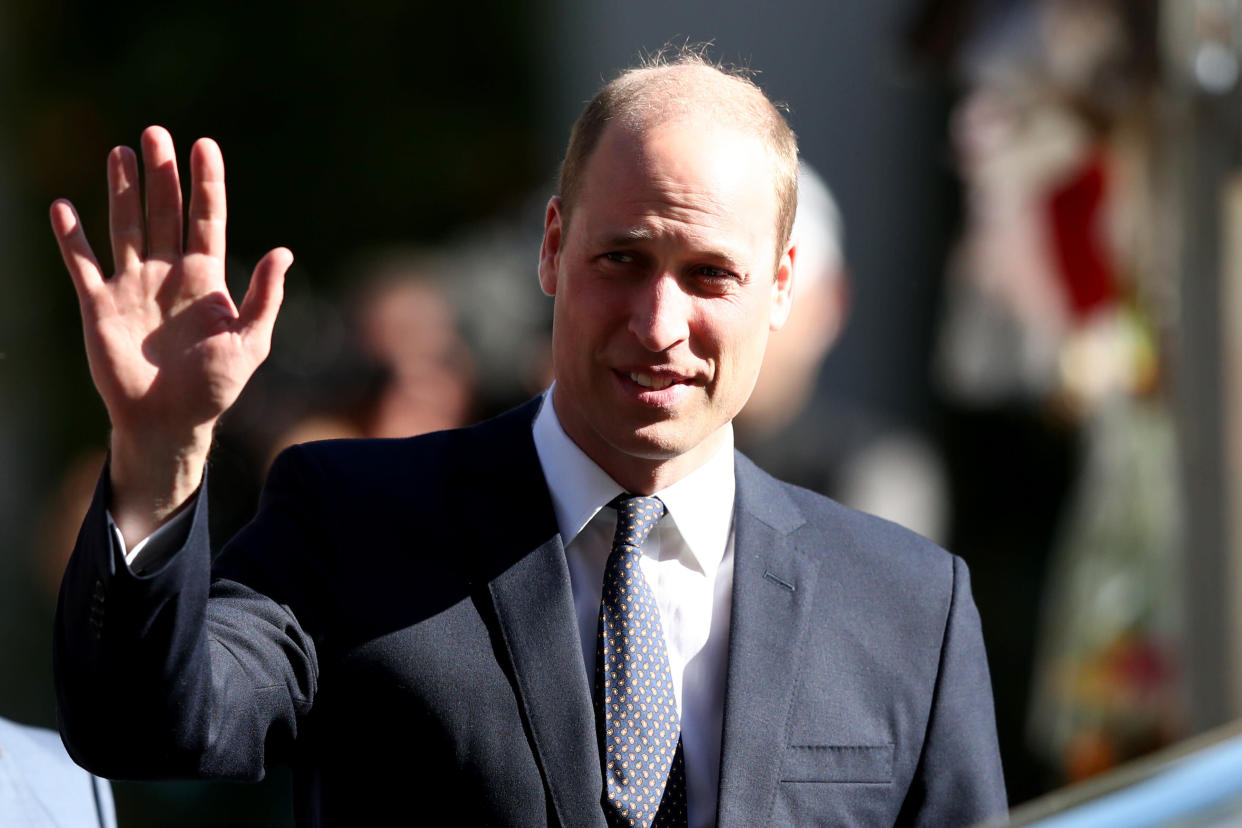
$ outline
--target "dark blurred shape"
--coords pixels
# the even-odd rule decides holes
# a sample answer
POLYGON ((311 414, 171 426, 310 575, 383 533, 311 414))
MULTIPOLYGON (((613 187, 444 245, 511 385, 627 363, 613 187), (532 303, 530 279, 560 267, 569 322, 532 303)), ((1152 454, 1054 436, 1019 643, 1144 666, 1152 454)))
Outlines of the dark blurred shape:
POLYGON ((459 330, 458 313, 443 285, 442 279, 416 266, 398 266, 376 275, 356 303, 353 325, 361 352, 378 366, 384 375, 362 428, 365 435, 377 437, 408 436, 465 425, 469 421, 473 406, 474 361, 459 330))
POLYGON ((905 44, 908 52, 923 62, 942 70, 949 69, 963 44, 971 34, 979 14, 980 0, 924 0, 916 8, 905 28, 905 44))
POLYGON ((38 586, 49 610, 55 606, 56 597, 67 561, 73 549, 81 522, 87 511, 105 461, 105 452, 101 449, 89 449, 72 460, 59 482, 39 514, 36 546, 37 554, 34 561, 38 586))
POLYGON ((352 437, 406 437, 469 424, 474 414, 474 360, 459 328, 458 311, 448 290, 443 261, 427 252, 404 251, 373 256, 356 265, 343 351, 337 358, 346 367, 333 373, 342 385, 317 392, 326 405, 296 422, 276 440, 275 451, 295 443, 321 439, 352 437))

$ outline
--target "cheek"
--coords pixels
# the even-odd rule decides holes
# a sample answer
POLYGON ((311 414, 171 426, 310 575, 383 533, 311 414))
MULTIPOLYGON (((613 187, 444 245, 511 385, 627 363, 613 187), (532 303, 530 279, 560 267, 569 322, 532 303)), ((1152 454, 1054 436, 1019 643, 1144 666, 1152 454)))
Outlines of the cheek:
POLYGON ((749 366, 761 361, 768 334, 767 318, 751 303, 715 308, 716 313, 703 315, 698 326, 700 347, 711 354, 722 363, 729 365, 735 370, 749 366))
POLYGON ((601 280, 582 280, 586 283, 569 292, 561 309, 566 320, 566 326, 585 340, 602 341, 607 339, 619 329, 625 328, 627 320, 626 311, 631 302, 623 291, 618 290, 601 280))
POLYGON ((765 324, 750 324, 735 338, 730 341, 728 351, 728 365, 730 389, 731 396, 748 397, 755 383, 762 364, 769 332, 764 319, 765 324))
POLYGON ((556 297, 553 318, 553 340, 554 356, 563 369, 573 364, 580 364, 591 359, 592 354, 598 351, 610 324, 607 302, 603 302, 597 292, 569 288, 561 291, 556 297))
POLYGON ((759 375, 759 366, 763 364, 764 346, 768 337, 768 321, 742 309, 737 309, 737 313, 715 319, 716 324, 700 328, 698 338, 692 340, 692 348, 700 359, 707 359, 714 362, 715 368, 709 390, 713 405, 730 417, 734 416, 749 397, 759 375))

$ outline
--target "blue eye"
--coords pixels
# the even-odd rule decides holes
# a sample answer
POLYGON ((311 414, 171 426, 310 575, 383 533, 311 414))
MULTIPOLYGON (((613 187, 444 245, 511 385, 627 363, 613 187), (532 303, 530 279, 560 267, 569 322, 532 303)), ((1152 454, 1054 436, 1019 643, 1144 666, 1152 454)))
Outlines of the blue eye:
POLYGON ((625 264, 633 261, 633 256, 627 253, 619 251, 610 251, 603 254, 603 258, 613 262, 625 264))
POLYGON ((695 275, 700 279, 709 283, 720 285, 730 285, 744 281, 735 273, 720 267, 710 266, 700 266, 695 271, 695 275))
POLYGON ((712 295, 725 295, 733 293, 744 280, 733 272, 716 266, 701 265, 696 267, 691 271, 694 282, 702 293, 712 295))

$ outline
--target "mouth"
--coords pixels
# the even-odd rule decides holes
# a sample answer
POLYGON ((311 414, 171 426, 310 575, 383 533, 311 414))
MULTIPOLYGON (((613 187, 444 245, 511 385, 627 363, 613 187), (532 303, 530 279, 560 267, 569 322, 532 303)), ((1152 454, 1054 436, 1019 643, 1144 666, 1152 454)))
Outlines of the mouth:
POLYGON ((681 381, 678 377, 666 375, 660 376, 639 372, 628 372, 627 376, 635 383, 649 390, 662 390, 672 385, 681 381))
POLYGON ((698 384, 694 376, 675 371, 663 370, 615 368, 613 374, 626 397, 646 407, 653 407, 670 411, 680 405, 692 391, 692 386, 698 384))

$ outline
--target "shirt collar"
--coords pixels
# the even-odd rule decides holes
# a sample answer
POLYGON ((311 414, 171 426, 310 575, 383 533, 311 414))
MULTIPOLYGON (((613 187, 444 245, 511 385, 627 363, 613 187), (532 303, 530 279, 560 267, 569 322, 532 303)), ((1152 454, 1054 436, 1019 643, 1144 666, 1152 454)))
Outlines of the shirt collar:
MULTIPOLYGON (((655 494, 661 499, 692 555, 705 573, 712 576, 722 560, 731 530, 735 490, 732 423, 726 424, 723 443, 705 463, 685 477, 655 494)), ((549 490, 563 543, 567 546, 596 514, 624 489, 583 452, 565 433, 556 414, 550 388, 545 394, 533 427, 534 442, 549 490)))

